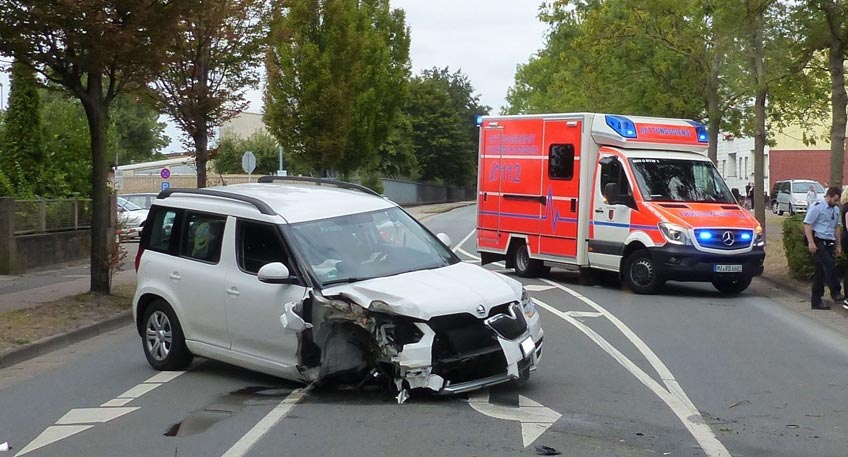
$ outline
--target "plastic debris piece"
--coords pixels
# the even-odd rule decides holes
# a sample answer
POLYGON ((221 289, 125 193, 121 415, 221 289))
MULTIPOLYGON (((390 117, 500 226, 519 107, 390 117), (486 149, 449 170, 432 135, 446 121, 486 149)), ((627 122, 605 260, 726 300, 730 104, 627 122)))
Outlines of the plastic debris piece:
POLYGON ((535 446, 535 451, 537 455, 551 456, 552 455, 561 455, 561 452, 560 452, 554 448, 548 446, 542 445, 535 446))
POLYGON ((11 446, 7 443, 9 442, 2 442, 4 443, 0 443, 0 452, 8 452, 11 448, 11 446))

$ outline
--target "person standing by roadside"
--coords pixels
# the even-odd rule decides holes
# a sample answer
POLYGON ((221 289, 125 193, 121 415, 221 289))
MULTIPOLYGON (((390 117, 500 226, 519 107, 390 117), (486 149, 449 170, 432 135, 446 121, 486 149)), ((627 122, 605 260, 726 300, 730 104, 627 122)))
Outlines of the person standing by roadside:
POLYGON ((816 202, 818 198, 817 194, 813 185, 811 185, 807 193, 806 198, 807 204, 807 208, 809 208, 816 202))
MULTIPOLYGON (((843 247, 848 246, 848 222, 848 193, 847 191, 843 197, 843 201, 841 213, 842 230, 841 231, 841 244, 843 247)), ((843 293, 848 292, 848 271, 843 271, 843 293)), ((844 309, 848 310, 848 297, 845 297, 842 305, 844 309)))
POLYGON ((811 292, 811 309, 830 309, 830 307, 822 302, 825 282, 829 288, 832 300, 837 303, 843 303, 845 299, 841 292, 841 286, 834 267, 834 257, 842 255, 841 233, 837 232, 841 224, 841 217, 839 205, 841 190, 836 187, 829 187, 822 199, 817 201, 809 208, 803 221, 803 225, 809 251, 814 256, 815 270, 811 292))

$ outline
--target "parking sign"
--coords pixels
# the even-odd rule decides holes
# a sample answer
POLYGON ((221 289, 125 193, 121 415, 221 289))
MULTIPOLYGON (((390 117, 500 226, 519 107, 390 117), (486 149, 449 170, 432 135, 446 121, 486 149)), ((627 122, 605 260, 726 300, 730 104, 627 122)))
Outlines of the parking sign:
POLYGON ((170 182, 166 181, 162 181, 160 186, 160 190, 163 191, 168 190, 170 187, 170 182))

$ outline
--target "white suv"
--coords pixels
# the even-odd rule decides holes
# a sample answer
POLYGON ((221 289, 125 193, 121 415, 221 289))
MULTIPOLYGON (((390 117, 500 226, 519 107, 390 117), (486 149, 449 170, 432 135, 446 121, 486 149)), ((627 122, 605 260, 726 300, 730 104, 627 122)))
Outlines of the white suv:
POLYGON ((435 236, 394 203, 359 185, 309 178, 264 177, 258 183, 206 189, 172 189, 159 193, 144 227, 136 263, 138 286, 132 307, 146 358, 156 370, 185 369, 195 354, 292 380, 355 383, 381 380, 404 401, 408 389, 427 389, 444 394, 460 393, 516 379, 525 379, 535 370, 542 352, 543 333, 533 300, 517 281, 462 261, 450 250, 447 235, 435 236))

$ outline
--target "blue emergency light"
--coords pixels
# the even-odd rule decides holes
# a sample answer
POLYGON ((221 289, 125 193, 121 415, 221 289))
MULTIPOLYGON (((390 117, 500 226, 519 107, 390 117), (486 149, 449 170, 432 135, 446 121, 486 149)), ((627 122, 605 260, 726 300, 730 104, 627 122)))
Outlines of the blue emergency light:
POLYGON ((740 239, 744 241, 748 241, 751 240, 752 237, 751 233, 745 232, 744 232, 740 235, 740 239))
POLYGON ((690 125, 696 128, 696 135, 699 142, 704 143, 708 143, 708 133, 706 128, 703 124, 693 121, 688 121, 690 125))
POLYGON ((476 115, 476 124, 478 127, 482 125, 483 120, 483 116, 482 115, 478 115, 477 117, 476 115))
POLYGON ((605 115, 606 124, 622 137, 629 138, 637 138, 637 135, 635 125, 631 120, 623 116, 611 115, 605 115))
POLYGON ((704 240, 704 241, 712 239, 712 233, 708 231, 701 231, 698 236, 700 240, 704 240))

